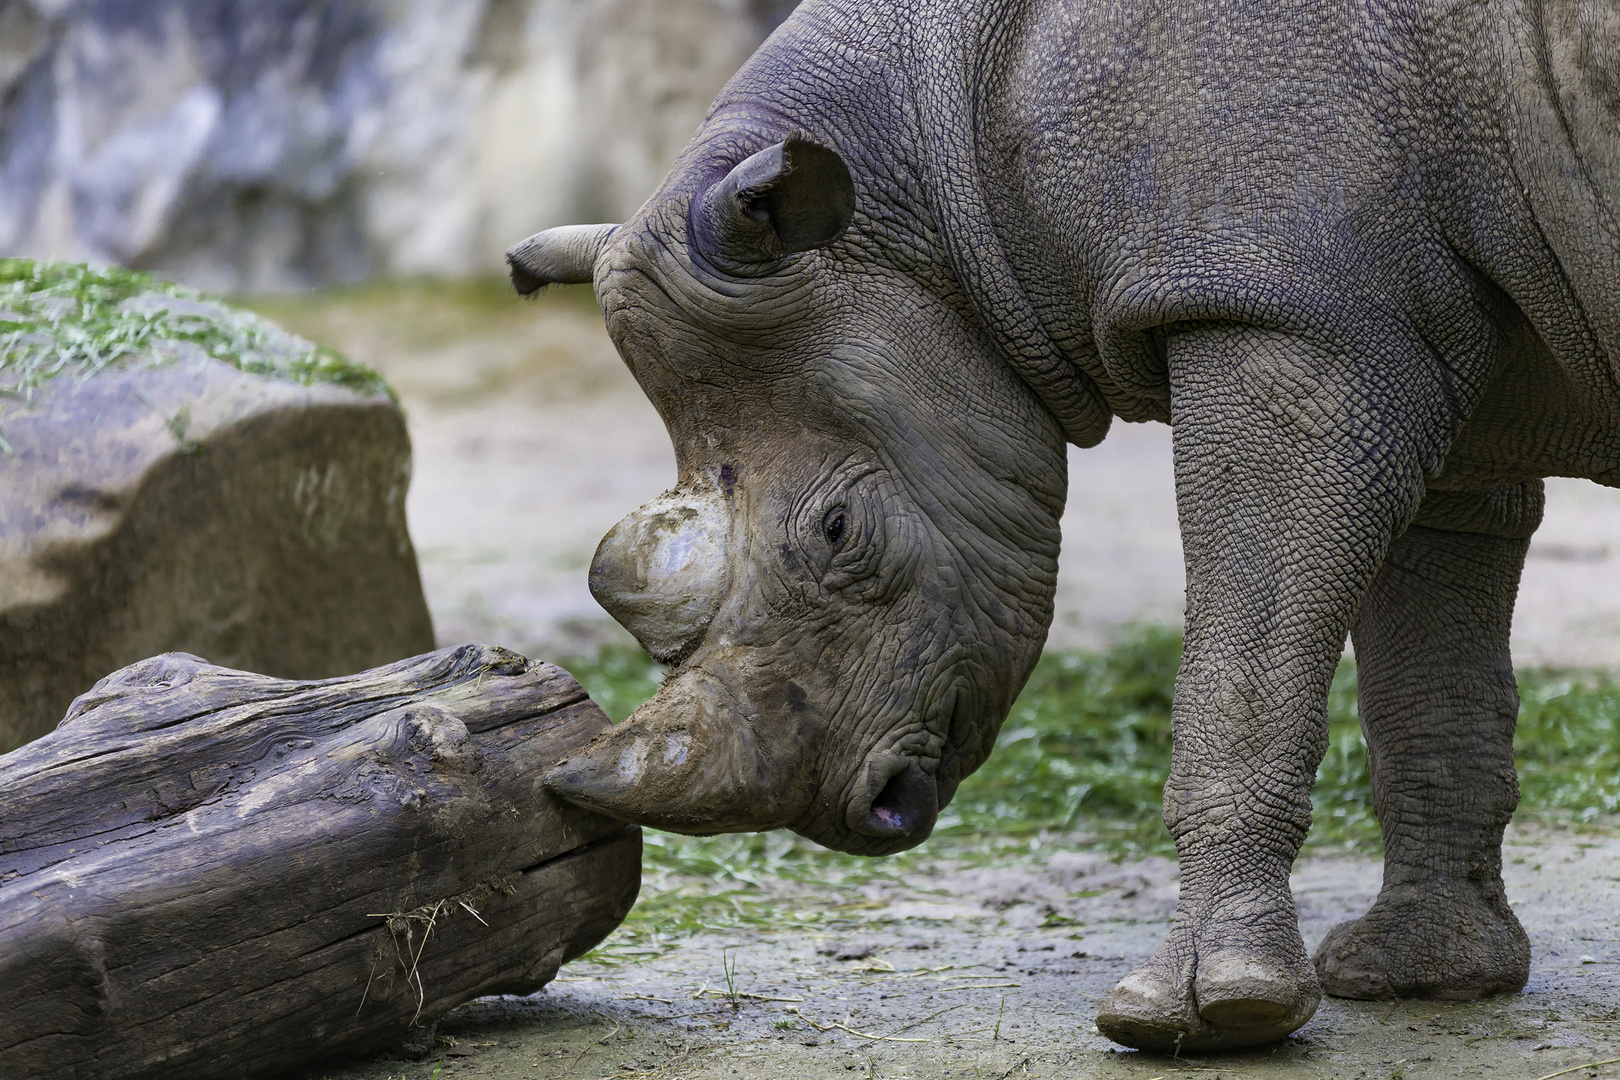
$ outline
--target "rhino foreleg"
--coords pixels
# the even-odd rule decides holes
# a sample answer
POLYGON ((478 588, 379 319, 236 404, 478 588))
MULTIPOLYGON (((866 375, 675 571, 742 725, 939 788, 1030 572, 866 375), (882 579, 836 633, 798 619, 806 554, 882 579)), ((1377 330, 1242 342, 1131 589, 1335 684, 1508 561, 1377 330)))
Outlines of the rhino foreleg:
POLYGON ((1210 325, 1172 335, 1168 346, 1179 510, 1188 570, 1187 634, 1173 712, 1174 756, 1165 794, 1165 821, 1177 843, 1182 889, 1174 925, 1160 951, 1118 985, 1099 1010, 1098 1030, 1124 1044, 1163 1051, 1220 1049, 1272 1042, 1312 1017, 1320 998, 1317 974, 1304 946, 1287 878, 1311 819, 1310 789, 1326 743, 1326 692, 1355 611, 1395 537, 1413 517, 1420 497, 1426 429, 1435 422, 1423 384, 1424 360, 1414 349, 1411 375, 1355 386, 1374 365, 1287 334, 1240 326, 1210 325))
POLYGON ((1316 965, 1324 991, 1335 996, 1372 999, 1403 997, 1466 999, 1522 989, 1529 972, 1530 944, 1508 903, 1501 877, 1501 842, 1518 797, 1512 751, 1518 699, 1508 644, 1513 606, 1530 534, 1541 515, 1541 483, 1534 482, 1481 495, 1444 497, 1441 516, 1426 503, 1416 524, 1397 541, 1364 602, 1353 633, 1358 662, 1360 714, 1371 753, 1373 793, 1384 839, 1385 863, 1382 892, 1366 916, 1334 928, 1317 952, 1316 965), (1438 515, 1448 529, 1424 527, 1438 515))

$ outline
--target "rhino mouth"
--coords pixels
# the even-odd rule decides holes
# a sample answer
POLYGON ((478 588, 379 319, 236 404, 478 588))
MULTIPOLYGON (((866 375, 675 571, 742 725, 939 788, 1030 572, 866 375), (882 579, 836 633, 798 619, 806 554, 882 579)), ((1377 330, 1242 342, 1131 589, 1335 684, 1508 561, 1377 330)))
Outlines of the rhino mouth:
POLYGON ((850 801, 845 821, 851 831, 862 836, 885 841, 903 841, 906 847, 922 842, 932 832, 940 810, 938 784, 916 759, 901 754, 890 753, 879 756, 869 764, 863 791, 850 801))

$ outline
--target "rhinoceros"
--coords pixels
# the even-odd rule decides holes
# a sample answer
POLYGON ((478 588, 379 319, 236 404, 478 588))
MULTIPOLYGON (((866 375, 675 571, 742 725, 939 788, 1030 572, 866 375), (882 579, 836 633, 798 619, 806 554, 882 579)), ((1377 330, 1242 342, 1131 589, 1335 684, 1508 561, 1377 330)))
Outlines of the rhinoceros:
POLYGON ((1530 950, 1501 885, 1501 836, 1518 799, 1511 746, 1518 702, 1507 640, 1518 581, 1548 474, 1620 481, 1620 10, 1605 0, 1321 5, 1311 0, 808 0, 727 85, 659 190, 626 224, 552 228, 508 252, 516 289, 592 281, 613 342, 666 423, 679 462, 678 486, 620 522, 602 542, 589 576, 594 595, 671 671, 656 697, 546 778, 561 797, 626 820, 692 834, 785 828, 840 851, 880 856, 921 842, 963 778, 980 765, 1041 650, 1052 612, 1068 444, 1096 445, 1114 420, 1171 424, 1188 604, 1163 815, 1180 855, 1180 904, 1164 945, 1101 1003, 1098 1029, 1123 1044, 1161 1050, 1219 1049, 1274 1041, 1312 1017, 1321 995, 1466 999, 1522 988, 1530 950), (1348 635, 1353 639, 1385 857, 1383 890, 1364 917, 1334 929, 1312 959, 1303 946, 1287 876, 1311 821, 1310 784, 1325 747, 1325 692, 1348 635))

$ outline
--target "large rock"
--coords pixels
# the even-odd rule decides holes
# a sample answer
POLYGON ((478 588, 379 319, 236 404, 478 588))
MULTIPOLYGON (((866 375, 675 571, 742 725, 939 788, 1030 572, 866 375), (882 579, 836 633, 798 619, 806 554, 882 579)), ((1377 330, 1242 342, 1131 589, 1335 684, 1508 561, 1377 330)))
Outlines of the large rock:
MULTIPOLYGON (((133 326, 177 322, 205 343, 154 334, 137 356, 108 361, 92 376, 80 365, 48 379, 20 376, 27 337, 0 356, 0 379, 33 398, 0 408, 0 538, 0 752, 50 731, 72 700, 108 672, 162 651, 186 651, 220 664, 294 679, 344 675, 431 649, 435 644, 404 516, 411 453, 402 414, 379 381, 266 324, 207 301, 140 290, 115 305, 133 326), (204 346, 219 348, 199 327, 253 339, 247 351, 218 360, 204 346)), ((121 324, 100 316, 93 333, 116 340, 121 324)), ((0 333, 27 320, 7 321, 6 292, 0 290, 0 333)), ((38 340, 35 361, 67 362, 38 340)))
POLYGON ((297 287, 388 273, 497 273, 511 238, 571 220, 622 220, 651 192, 723 83, 793 6, 793 0, 47 0, 0 2, 0 253, 116 262, 161 271, 201 286, 240 289, 297 287))

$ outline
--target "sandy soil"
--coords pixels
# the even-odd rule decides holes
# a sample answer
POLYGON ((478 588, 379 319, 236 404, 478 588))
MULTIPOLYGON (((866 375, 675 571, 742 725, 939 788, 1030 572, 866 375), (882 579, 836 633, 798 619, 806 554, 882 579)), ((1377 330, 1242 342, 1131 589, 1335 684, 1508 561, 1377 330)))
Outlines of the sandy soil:
MULTIPOLYGON (((737 931, 686 938, 664 954, 620 966, 577 964, 532 998, 488 998, 459 1009, 440 1027, 442 1049, 426 1062, 326 1063, 307 1075, 352 1080, 460 1076, 539 1080, 622 1078, 1018 1077, 1155 1078, 1184 1077, 1414 1078, 1419 1077, 1540 1078, 1580 1064, 1609 1061, 1578 1075, 1620 1076, 1620 948, 1614 921, 1620 847, 1613 838, 1518 831, 1508 840, 1508 891, 1535 944, 1532 983, 1524 994, 1474 1003, 1324 1001, 1315 1018, 1286 1042, 1251 1052, 1171 1059, 1119 1049, 1094 1031, 1095 1003, 1119 977, 1153 951, 1168 924, 1177 897, 1173 866, 1161 859, 1116 864, 1098 855, 1068 851, 1015 859, 992 871, 939 865, 905 885, 877 884, 819 933, 737 931)), ((1301 863, 1293 881, 1307 944, 1313 947, 1332 925, 1362 912, 1377 892, 1378 867, 1366 861, 1318 857, 1301 863)), ((766 886, 787 909, 826 902, 821 894, 775 882, 766 886)))
MULTIPOLYGON (((1535 975, 1525 995, 1473 1004, 1328 1002, 1298 1037, 1261 1052, 1179 1062, 1114 1049, 1091 1025, 1098 996, 1157 945, 1175 902, 1174 867, 1160 860, 1117 865, 1085 853, 1032 854, 991 872, 941 866, 905 887, 875 885, 865 905, 837 913, 836 933, 699 935, 656 957, 620 967, 573 966, 548 990, 527 1000, 492 999, 462 1008, 442 1029, 455 1040, 441 1060, 326 1065, 312 1074, 352 1080, 459 1075, 516 1078, 606 1077, 1035 1076, 1541 1077, 1571 1065, 1620 1057, 1620 948, 1615 919, 1620 843, 1613 836, 1515 833, 1510 848, 1509 889, 1536 945, 1535 975), (737 1000, 726 998, 723 955, 735 959, 737 1000)), ((492 640, 544 658, 568 657, 622 636, 588 597, 584 573, 598 538, 621 516, 674 481, 673 458, 660 422, 615 357, 594 312, 576 296, 551 296, 534 305, 440 302, 430 289, 328 302, 267 305, 275 316, 384 370, 408 407, 417 456, 408 514, 441 641, 492 640)), ((1101 645, 1125 623, 1176 621, 1183 602, 1167 428, 1121 425, 1098 449, 1071 452, 1071 489, 1053 645, 1101 645)), ((1620 534, 1620 492, 1556 480, 1525 578, 1514 642, 1521 663, 1620 666, 1620 584, 1610 538, 1620 534)), ((1308 943, 1370 903, 1380 879, 1374 863, 1321 857, 1301 863, 1294 881, 1308 943)), ((785 903, 826 904, 776 882, 785 903)), ((1620 1064, 1568 1075, 1620 1075, 1620 1064)))

